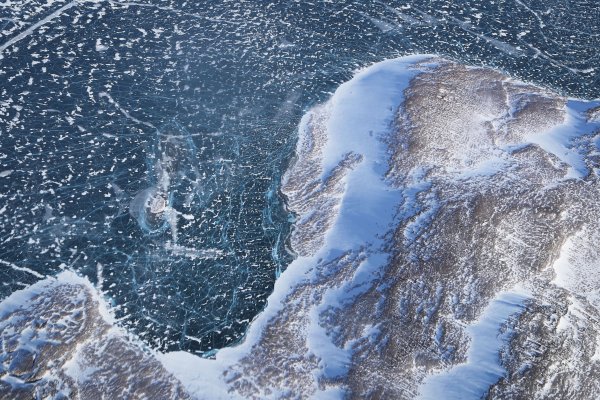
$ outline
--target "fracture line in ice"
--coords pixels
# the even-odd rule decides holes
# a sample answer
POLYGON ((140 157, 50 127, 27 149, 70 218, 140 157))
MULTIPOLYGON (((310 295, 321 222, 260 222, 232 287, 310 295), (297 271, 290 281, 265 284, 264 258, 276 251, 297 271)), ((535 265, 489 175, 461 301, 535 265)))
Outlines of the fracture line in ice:
POLYGON ((126 109, 122 108, 118 102, 108 93, 106 92, 100 92, 99 95, 100 98, 107 98, 108 101, 113 105, 127 118, 131 120, 136 123, 142 124, 154 129, 157 129, 154 125, 148 122, 142 121, 132 116, 126 109))
POLYGON ((25 272, 30 274, 39 278, 44 278, 45 276, 31 269, 26 267, 22 267, 10 262, 3 260, 0 259, 0 264, 7 266, 15 270, 25 272))
POLYGON ((58 17, 64 12, 80 4, 82 0, 76 0, 66 4, 39 21, 33 24, 28 28, 10 39, 4 43, 0 45, 0 54, 6 49, 21 40, 35 32, 37 29, 58 17))

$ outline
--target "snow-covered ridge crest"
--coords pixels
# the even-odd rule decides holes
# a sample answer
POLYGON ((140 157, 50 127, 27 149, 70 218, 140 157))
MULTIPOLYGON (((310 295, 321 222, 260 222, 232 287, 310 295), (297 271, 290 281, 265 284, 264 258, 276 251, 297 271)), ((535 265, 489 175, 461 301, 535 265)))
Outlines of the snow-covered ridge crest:
POLYGON ((293 249, 301 256, 312 255, 323 247, 351 249, 355 244, 364 245, 375 239, 375 233, 384 234, 386 226, 391 224, 394 205, 385 202, 398 203, 398 197, 394 200, 386 197, 398 196, 397 190, 388 183, 385 175, 389 167, 386 159, 388 151, 386 143, 394 125, 395 113, 402 102, 402 94, 417 71, 411 69, 411 64, 426 59, 425 55, 384 62, 360 72, 349 82, 340 86, 328 102, 309 111, 301 120, 295 161, 285 174, 282 183, 282 191, 288 199, 288 208, 298 215, 291 240, 293 249), (327 235, 337 235, 336 239, 323 246, 327 235), (353 214, 338 221, 339 215, 353 214), (362 228, 359 232, 347 224, 362 228), (343 243, 350 239, 354 243, 343 243))

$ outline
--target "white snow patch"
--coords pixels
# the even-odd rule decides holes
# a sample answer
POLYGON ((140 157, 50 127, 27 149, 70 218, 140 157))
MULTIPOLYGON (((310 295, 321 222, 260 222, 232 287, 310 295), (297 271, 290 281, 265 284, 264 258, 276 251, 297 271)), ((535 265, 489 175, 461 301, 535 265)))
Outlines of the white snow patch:
MULTIPOLYGON (((0 259, 0 264, 11 268, 15 270, 28 273, 39 278, 44 278, 45 276, 27 267, 21 266, 19 266, 13 263, 0 259)), ((0 209, 0 214, 3 214, 4 210, 4 207, 1 211, 0 209)))
MULTIPOLYGON (((73 272, 68 270, 64 270, 55 277, 47 277, 26 288, 14 292, 9 296, 0 302, 0 319, 4 318, 9 314, 22 307, 26 307, 30 300, 58 285, 68 283, 76 285, 81 285, 89 289, 90 292, 99 305, 98 311, 105 321, 110 324, 115 324, 115 318, 107 303, 88 279, 80 276, 73 272)), ((7 265, 6 261, 0 259, 0 263, 7 265)), ((43 275, 39 274, 35 276, 44 277, 43 275)))
POLYGON ((594 230, 584 225, 583 227, 565 240, 562 246, 558 257, 551 266, 555 273, 555 276, 551 283, 563 288, 578 295, 586 297, 589 302, 597 307, 600 307, 600 251, 597 246, 598 241, 600 237, 594 233, 594 230))
POLYGON ((506 371, 500 363, 499 354, 503 347, 507 345, 512 331, 508 329, 502 329, 509 318, 523 311, 525 300, 530 297, 529 293, 520 288, 498 294, 485 309, 479 319, 469 326, 467 330, 471 337, 471 343, 467 355, 467 362, 457 365, 444 372, 428 376, 421 385, 419 392, 419 399, 441 399, 452 400, 481 399, 493 384, 505 375, 506 371))
POLYGON ((564 163, 569 166, 566 178, 571 178, 580 179, 585 177, 590 173, 585 162, 585 154, 582 154, 573 144, 574 139, 591 133, 600 128, 600 123, 588 123, 585 117, 584 108, 590 108, 596 105, 600 104, 600 102, 585 102, 574 99, 570 99, 567 103, 566 109, 567 113, 565 122, 561 125, 543 134, 535 135, 530 135, 527 139, 532 143, 536 144, 545 151, 554 155, 564 163))
POLYGON ((103 44, 101 39, 99 37, 96 41, 95 46, 95 50, 99 52, 102 52, 108 50, 109 47, 103 44))

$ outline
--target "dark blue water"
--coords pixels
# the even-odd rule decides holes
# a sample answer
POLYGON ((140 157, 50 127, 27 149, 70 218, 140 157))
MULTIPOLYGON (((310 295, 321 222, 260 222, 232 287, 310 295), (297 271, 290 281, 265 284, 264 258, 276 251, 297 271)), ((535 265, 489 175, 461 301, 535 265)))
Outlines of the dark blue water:
POLYGON ((473 64, 491 66, 570 95, 592 98, 600 97, 600 8, 595 1, 495 1, 483 6, 477 1, 338 1, 334 2, 256 1, 170 1, 51 3, 37 0, 22 4, 16 2, 0 7, 0 237, 0 298, 64 267, 79 271, 97 284, 116 307, 121 322, 159 350, 182 349, 206 354, 240 340, 251 320, 264 306, 276 278, 293 257, 286 248, 290 220, 277 186, 294 149, 296 124, 305 109, 327 98, 337 85, 351 77, 355 69, 383 59, 411 53, 438 53, 473 64))

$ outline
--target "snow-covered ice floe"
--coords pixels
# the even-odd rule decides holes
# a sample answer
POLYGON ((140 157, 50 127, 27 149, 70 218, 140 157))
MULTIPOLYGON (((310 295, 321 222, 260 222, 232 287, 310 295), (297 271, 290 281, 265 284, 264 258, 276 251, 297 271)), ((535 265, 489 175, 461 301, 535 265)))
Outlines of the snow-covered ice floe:
MULTIPOLYGON (((296 156, 280 186, 296 219, 290 242, 297 256, 278 279, 265 309, 255 318, 241 344, 220 350, 209 360, 183 352, 158 353, 146 348, 104 316, 98 324, 140 360, 149 360, 168 395, 211 399, 248 398, 454 398, 509 397, 562 398, 574 393, 589 399, 600 387, 585 377, 599 368, 597 285, 578 278, 578 270, 591 274, 600 262, 594 247, 600 213, 598 186, 600 122, 594 116, 600 103, 561 97, 546 89, 519 82, 491 69, 468 67, 430 55, 416 55, 382 62, 357 72, 353 79, 339 87, 329 101, 308 111, 300 122, 296 156), (565 365, 565 353, 572 359, 565 365)), ((98 370, 82 348, 94 345, 96 339, 87 336, 54 373, 81 394, 98 370)), ((35 286, 4 301, 5 319, 45 296, 35 286)), ((143 385, 144 376, 121 370, 130 385, 143 385)), ((58 391, 42 379, 23 387, 58 391)), ((0 379, 11 384, 25 380, 9 371, 0 379)), ((100 393, 109 382, 95 379, 93 387, 100 393)), ((93 305, 106 308, 100 295, 95 293, 93 305)), ((15 351, 7 349, 0 356, 7 361, 15 351)), ((81 284, 86 294, 95 292, 89 283, 81 284)), ((60 288, 61 277, 45 280, 60 288)), ((113 366, 120 356, 111 354, 113 366)))

